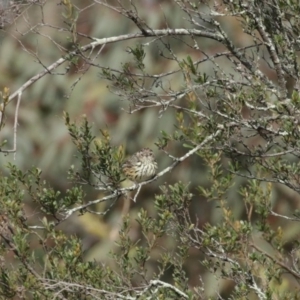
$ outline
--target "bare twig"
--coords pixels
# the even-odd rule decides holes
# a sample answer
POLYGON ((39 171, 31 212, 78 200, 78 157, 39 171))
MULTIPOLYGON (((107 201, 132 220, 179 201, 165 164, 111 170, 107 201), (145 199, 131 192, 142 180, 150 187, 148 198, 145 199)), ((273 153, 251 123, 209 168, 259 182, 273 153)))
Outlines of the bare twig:
MULTIPOLYGON (((17 132, 18 120, 19 108, 21 100, 22 95, 22 91, 21 90, 18 94, 18 97, 15 112, 14 124, 13 131, 13 149, 7 150, 0 149, 0 152, 7 153, 15 153, 16 155, 17 145, 17 132)), ((14 157, 15 159, 15 156, 14 157)))
MULTIPOLYGON (((115 43, 115 42, 144 37, 144 33, 136 33, 134 34, 127 34, 113 37, 105 38, 100 39, 94 38, 95 41, 91 43, 80 48, 80 51, 78 50, 71 51, 68 55, 59 59, 44 70, 34 76, 21 86, 18 90, 11 94, 9 98, 9 102, 13 100, 19 93, 25 90, 34 83, 46 75, 51 73, 51 71, 55 69, 67 61, 73 56, 77 56, 80 52, 84 52, 106 44, 115 43)), ((164 29, 162 30, 147 30, 148 35, 149 37, 158 36, 166 36, 187 35, 191 35, 210 38, 220 42, 224 41, 221 35, 215 34, 202 30, 197 30, 193 29, 189 30, 185 29, 164 29)))

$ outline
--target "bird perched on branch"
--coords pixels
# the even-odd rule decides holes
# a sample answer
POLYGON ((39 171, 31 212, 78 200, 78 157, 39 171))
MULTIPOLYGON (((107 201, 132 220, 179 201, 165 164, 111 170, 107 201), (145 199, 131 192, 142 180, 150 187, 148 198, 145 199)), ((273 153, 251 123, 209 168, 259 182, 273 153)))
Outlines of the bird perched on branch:
POLYGON ((122 168, 123 172, 127 179, 137 183, 150 179, 156 175, 157 167, 157 163, 154 154, 152 150, 148 148, 144 148, 131 156, 123 163, 122 168))

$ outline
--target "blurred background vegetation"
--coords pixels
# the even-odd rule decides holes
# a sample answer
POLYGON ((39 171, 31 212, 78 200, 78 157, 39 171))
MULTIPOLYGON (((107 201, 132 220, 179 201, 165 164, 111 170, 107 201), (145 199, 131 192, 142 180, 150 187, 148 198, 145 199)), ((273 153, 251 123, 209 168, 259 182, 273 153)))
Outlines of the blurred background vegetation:
MULTIPOLYGON (((106 67, 116 70, 121 70, 125 63, 133 64, 133 58, 129 50, 141 43, 150 43, 146 37, 107 44, 94 62, 94 66, 79 60, 78 65, 66 63, 32 85, 23 93, 19 113, 19 123, 17 137, 17 154, 0 155, 2 174, 8 175, 7 162, 15 163, 19 169, 25 171, 34 166, 42 169, 42 176, 50 185, 64 194, 72 184, 68 179, 67 173, 71 165, 80 166, 75 147, 71 140, 63 118, 63 111, 69 112, 71 120, 79 122, 85 114, 95 136, 101 138, 100 129, 107 129, 111 137, 111 143, 116 146, 124 145, 127 156, 144 147, 149 147, 155 152, 160 170, 168 166, 172 160, 155 146, 162 130, 170 134, 174 133, 176 121, 176 113, 170 109, 161 114, 157 108, 142 109, 133 114, 129 113, 130 101, 117 95, 117 92, 109 87, 109 83, 102 75, 102 69, 106 67)), ((61 1, 46 1, 42 4, 27 5, 16 1, 17 11, 2 15, 3 28, 0 33, 1 52, 0 77, 0 88, 8 87, 12 93, 38 73, 72 49, 72 36, 69 31, 68 11, 61 1), (18 9, 22 12, 21 16, 15 19, 18 9), (42 20, 47 26, 40 26, 42 20)), ((160 193, 159 186, 164 183, 170 184, 180 181, 188 184, 193 196, 191 210, 197 219, 200 228, 206 223, 216 224, 221 221, 222 216, 218 204, 200 195, 198 186, 208 187, 211 183, 207 175, 208 168, 200 156, 194 155, 179 165, 175 169, 158 180, 144 187, 138 197, 137 203, 131 203, 124 212, 124 199, 120 199, 105 217, 87 213, 81 216, 74 216, 59 226, 65 233, 81 238, 85 259, 109 263, 108 252, 115 250, 123 214, 129 212, 131 225, 130 236, 135 242, 141 238, 140 225, 135 221, 141 207, 145 208, 150 216, 156 219, 157 213, 153 205, 154 195, 160 193)), ((110 9, 96 3, 97 1, 80 1, 73 0, 72 3, 79 11, 76 30, 81 33, 77 38, 80 46, 91 42, 90 36, 101 38, 138 32, 137 26, 133 22, 110 9)), ((188 28, 192 25, 185 19, 183 11, 174 1, 142 0, 134 2, 139 14, 151 28, 188 28)), ((185 265, 190 287, 199 285, 199 274, 204 278, 208 294, 214 294, 217 284, 226 296, 226 290, 232 288, 232 282, 224 281, 216 282, 214 275, 210 273, 198 262, 201 258, 198 251, 191 250, 185 265)), ((191 38, 166 38, 179 59, 185 59, 189 54, 195 61, 205 57, 205 55, 225 51, 224 47, 210 39, 202 38, 198 40, 202 50, 194 49, 183 42, 192 44, 191 38)), ((146 54, 144 62, 147 73, 152 74, 163 73, 178 70, 178 64, 173 60, 167 59, 161 54, 166 51, 162 44, 153 42, 145 48, 146 54)), ((274 185, 272 201, 282 214, 299 208, 299 195, 284 187, 274 185)), ((228 191, 228 203, 237 219, 246 219, 244 206, 238 189, 246 183, 245 179, 235 178, 234 186, 228 191)), ((251 43, 251 38, 243 33, 235 18, 220 19, 225 30, 237 46, 245 46, 251 43)), ((7 149, 13 146, 13 127, 16 99, 7 107, 5 125, 1 132, 1 140, 7 140, 7 149)), ((179 92, 186 83, 181 71, 168 76, 164 86, 169 89, 179 92)), ((32 203, 27 200, 25 209, 29 222, 35 225, 42 217, 42 212, 32 203)), ((285 238, 287 242, 299 235, 299 224, 289 222, 285 238)), ((175 156, 183 155, 186 151, 179 142, 168 143, 167 150, 175 156)), ((86 201, 96 199, 101 196, 100 192, 90 187, 85 187, 86 201)), ((270 216, 269 223, 276 228, 280 225, 284 230, 288 221, 270 216)), ((218 63, 224 72, 233 72, 232 67, 227 60, 219 58, 218 63)), ((167 249, 175 249, 172 238, 161 240, 161 245, 167 249)), ((208 62, 201 65, 201 72, 213 75, 212 65, 208 62)), ((274 75, 266 64, 259 67, 272 81, 274 75)), ((155 268, 155 252, 149 264, 149 272, 155 268)), ((1 1, 4 8, 9 5, 10 1, 1 1)), ((99 204, 97 208, 101 212, 106 204, 99 204)), ((106 1, 111 6, 117 5, 117 1, 106 1)), ((32 247, 38 247, 32 238, 32 247)))

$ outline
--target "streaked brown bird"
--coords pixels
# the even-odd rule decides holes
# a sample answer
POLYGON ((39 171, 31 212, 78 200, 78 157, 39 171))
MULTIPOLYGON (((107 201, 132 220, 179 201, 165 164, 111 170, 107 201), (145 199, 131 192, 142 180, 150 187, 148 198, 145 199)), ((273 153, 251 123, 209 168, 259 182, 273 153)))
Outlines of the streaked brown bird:
POLYGON ((131 156, 123 163, 122 168, 123 172, 126 177, 127 178, 134 182, 138 183, 149 179, 155 176, 156 175, 157 165, 154 154, 152 150, 148 148, 144 148, 142 149, 131 156))

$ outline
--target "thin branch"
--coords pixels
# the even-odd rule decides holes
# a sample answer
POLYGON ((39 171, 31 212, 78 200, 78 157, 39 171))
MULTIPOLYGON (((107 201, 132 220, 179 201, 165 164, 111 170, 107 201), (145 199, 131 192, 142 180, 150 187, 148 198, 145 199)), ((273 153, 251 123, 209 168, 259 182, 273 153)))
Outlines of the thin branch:
POLYGON ((21 100, 22 95, 22 91, 21 90, 18 94, 18 97, 15 112, 14 124, 13 131, 13 149, 7 150, 0 149, 0 152, 7 153, 15 153, 14 156, 14 160, 15 158, 17 146, 17 132, 18 120, 19 108, 21 100))
MULTIPOLYGON (((46 75, 51 73, 51 71, 57 68, 64 63, 69 60, 73 56, 77 56, 80 52, 84 52, 106 44, 132 39, 141 38, 146 37, 141 33, 135 33, 133 34, 128 34, 112 37, 104 38, 100 39, 94 38, 94 42, 87 45, 83 46, 79 49, 72 51, 63 57, 59 59, 44 70, 34 76, 25 83, 16 91, 10 95, 8 102, 12 101, 17 95, 21 92, 21 93, 34 83, 46 75)), ((185 36, 194 35, 194 36, 210 38, 220 42, 224 41, 221 35, 209 32, 202 30, 188 29, 164 29, 162 30, 147 30, 147 37, 172 36, 185 36)))
POLYGON ((281 62, 276 52, 276 50, 273 42, 265 28, 264 24, 262 22, 261 17, 256 16, 256 14, 250 10, 249 9, 249 13, 251 17, 255 20, 257 27, 257 29, 261 36, 268 50, 273 63, 276 71, 280 88, 280 91, 283 99, 285 99, 286 95, 286 82, 284 76, 283 68, 282 67, 281 62))
MULTIPOLYGON (((179 289, 172 285, 168 283, 164 282, 160 280, 151 280, 149 286, 146 288, 149 289, 153 286, 158 286, 160 288, 165 288, 173 290, 174 292, 185 299, 189 299, 189 296, 181 291, 179 289)), ((146 289, 145 291, 142 293, 145 293, 146 289)))
POLYGON ((258 245, 252 244, 251 243, 251 247, 252 247, 262 254, 266 256, 270 259, 275 263, 280 266, 288 272, 293 275, 297 278, 300 279, 300 274, 289 267, 285 264, 279 261, 271 255, 257 246, 258 245))
POLYGON ((277 213, 271 210, 271 212, 270 210, 271 215, 282 218, 288 220, 298 222, 300 222, 300 218, 298 217, 290 217, 283 215, 277 213))
POLYGON ((139 184, 138 187, 137 191, 134 196, 133 201, 136 202, 137 197, 139 194, 141 190, 141 186, 139 184))

